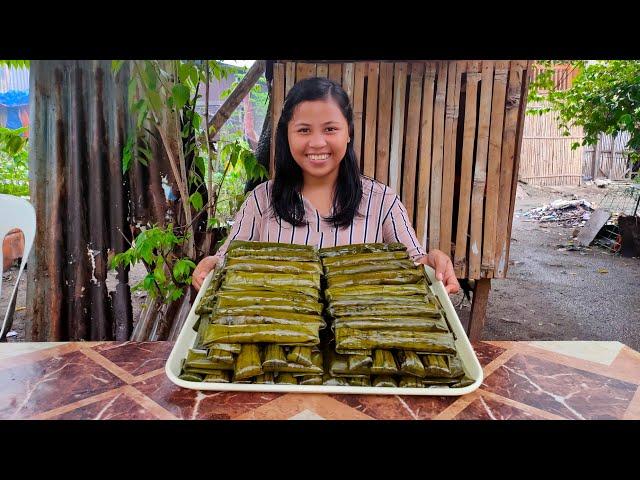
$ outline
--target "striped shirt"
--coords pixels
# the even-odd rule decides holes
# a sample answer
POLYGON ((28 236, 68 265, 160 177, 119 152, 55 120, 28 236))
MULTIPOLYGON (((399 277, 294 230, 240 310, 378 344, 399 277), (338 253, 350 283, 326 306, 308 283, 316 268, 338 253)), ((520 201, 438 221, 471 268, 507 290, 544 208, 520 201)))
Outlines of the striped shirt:
POLYGON ((336 228, 322 217, 309 200, 303 197, 306 225, 297 227, 277 217, 270 206, 272 180, 260 184, 249 194, 234 219, 229 236, 215 255, 220 259, 225 255, 230 241, 239 240, 302 244, 315 246, 319 248, 361 243, 376 242, 389 243, 396 242, 403 243, 407 248, 409 256, 415 261, 426 254, 424 249, 418 241, 407 212, 398 195, 389 187, 368 177, 361 176, 363 195, 358 211, 350 225, 342 228, 336 228))

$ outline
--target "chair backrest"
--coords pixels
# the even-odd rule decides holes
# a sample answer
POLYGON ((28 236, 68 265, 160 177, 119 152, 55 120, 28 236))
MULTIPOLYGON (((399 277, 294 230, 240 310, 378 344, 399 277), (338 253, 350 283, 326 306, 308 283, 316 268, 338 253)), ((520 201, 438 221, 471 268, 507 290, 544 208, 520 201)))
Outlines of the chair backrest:
MULTIPOLYGON (((16 228, 20 229, 23 233, 25 241, 25 245, 20 267, 14 288, 4 318, 0 332, 0 340, 4 339, 10 327, 15 308, 15 304, 20 278, 25 266, 34 241, 36 229, 36 217, 34 207, 25 199, 10 195, 0 194, 0 241, 2 241, 10 230, 16 228)), ((3 262, 3 255, 1 247, 0 250, 0 266, 3 262)), ((0 293, 2 290, 2 275, 0 275, 0 293)))

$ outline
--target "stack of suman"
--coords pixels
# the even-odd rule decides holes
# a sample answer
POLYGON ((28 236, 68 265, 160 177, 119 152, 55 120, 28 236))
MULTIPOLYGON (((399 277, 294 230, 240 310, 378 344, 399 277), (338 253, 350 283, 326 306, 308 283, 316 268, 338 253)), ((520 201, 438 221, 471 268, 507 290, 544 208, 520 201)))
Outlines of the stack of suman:
POLYGON ((474 382, 466 376, 455 346, 454 336, 450 329, 441 305, 431 292, 423 266, 415 264, 409 257, 403 244, 368 243, 320 249, 325 285, 324 295, 327 305, 326 312, 334 337, 325 349, 325 372, 323 385, 338 385, 388 387, 464 387, 474 382))
POLYGON ((223 265, 217 269, 208 288, 196 309, 199 319, 194 327, 198 333, 194 344, 183 363, 180 378, 188 381, 317 385, 322 384, 323 360, 319 346, 319 331, 327 325, 322 317, 323 304, 320 299, 322 268, 317 249, 311 246, 239 241, 231 241, 223 265))

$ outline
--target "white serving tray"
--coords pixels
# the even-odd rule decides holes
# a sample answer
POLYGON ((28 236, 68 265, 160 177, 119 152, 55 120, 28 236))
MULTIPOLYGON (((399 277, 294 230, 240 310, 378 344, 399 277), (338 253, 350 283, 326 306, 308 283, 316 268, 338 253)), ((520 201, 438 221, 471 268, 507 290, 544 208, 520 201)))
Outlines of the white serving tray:
POLYGON ((450 396, 458 396, 473 392, 481 385, 483 378, 483 373, 479 362, 442 283, 435 280, 435 271, 429 267, 425 266, 426 273, 432 284, 430 287, 433 293, 440 301, 445 311, 450 326, 456 338, 455 345, 467 376, 475 381, 472 385, 461 388, 438 387, 410 388, 343 386, 312 385, 262 384, 249 384, 198 382, 192 382, 179 379, 182 359, 186 357, 188 349, 193 346, 197 333, 192 328, 199 317, 195 313, 196 306, 207 289, 213 275, 213 271, 207 276, 194 302, 188 317, 184 324, 165 366, 165 372, 172 382, 181 387, 198 390, 225 391, 306 393, 341 394, 409 395, 450 396))

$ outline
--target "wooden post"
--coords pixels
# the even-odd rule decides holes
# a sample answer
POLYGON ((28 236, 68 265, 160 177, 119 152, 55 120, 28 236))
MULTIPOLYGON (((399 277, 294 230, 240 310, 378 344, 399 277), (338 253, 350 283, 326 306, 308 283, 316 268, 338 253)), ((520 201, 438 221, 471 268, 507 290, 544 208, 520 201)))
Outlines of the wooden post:
POLYGON ((486 316, 486 309, 490 287, 491 278, 483 278, 475 281, 475 285, 471 310, 467 332, 470 341, 479 341, 481 336, 486 316))
POLYGON ((595 181, 597 173, 597 167, 599 160, 599 154, 600 136, 598 136, 598 139, 595 146, 594 146, 592 162, 592 181, 595 181))

